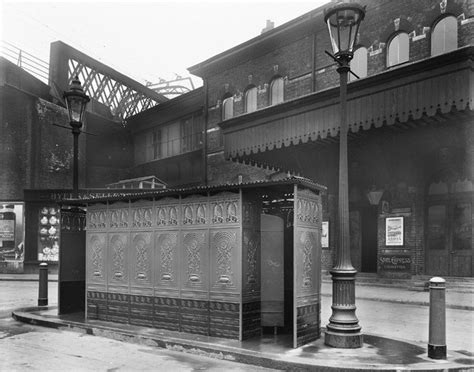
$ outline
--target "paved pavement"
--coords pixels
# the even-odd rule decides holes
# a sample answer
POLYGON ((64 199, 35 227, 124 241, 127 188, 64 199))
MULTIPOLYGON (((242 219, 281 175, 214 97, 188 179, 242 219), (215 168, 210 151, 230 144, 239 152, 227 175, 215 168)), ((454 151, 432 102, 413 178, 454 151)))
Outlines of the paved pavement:
MULTIPOLYGON (((32 322, 54 328, 79 330, 80 332, 143 344, 144 343, 172 350, 184 351, 277 369, 306 370, 318 370, 323 367, 327 370, 350 370, 351 368, 409 370, 419 369, 432 370, 474 370, 474 348, 472 338, 474 321, 473 300, 472 291, 464 289, 447 289, 447 331, 448 361, 435 361, 427 358, 426 351, 428 334, 429 292, 394 286, 384 286, 362 283, 357 285, 356 292, 357 313, 364 333, 364 348, 355 350, 333 349, 325 346, 322 339, 298 349, 292 349, 287 338, 280 336, 275 338, 271 335, 265 335, 262 339, 243 342, 206 337, 113 323, 70 318, 58 317, 56 309, 52 308, 39 310, 34 308, 27 311, 15 311, 16 317, 27 322, 32 322)), ((322 326, 326 325, 331 312, 331 283, 326 279, 322 282, 321 312, 322 326)), ((50 281, 50 304, 54 303, 51 298, 58 284, 50 281)), ((22 285, 36 286, 35 282, 23 282, 22 285)), ((17 287, 20 282, 10 282, 10 286, 17 287)))
MULTIPOLYGON (((83 332, 75 332, 59 330, 22 323, 9 317, 0 319, 0 371, 10 372, 35 371, 41 372, 48 371, 71 371, 75 372, 90 371, 114 372, 119 371, 155 371, 190 372, 202 371, 215 372, 242 372, 249 371, 249 365, 159 348, 144 344, 133 344, 98 336, 88 335, 83 332)), ((252 372, 269 372, 274 370, 259 367, 251 366, 252 372)))

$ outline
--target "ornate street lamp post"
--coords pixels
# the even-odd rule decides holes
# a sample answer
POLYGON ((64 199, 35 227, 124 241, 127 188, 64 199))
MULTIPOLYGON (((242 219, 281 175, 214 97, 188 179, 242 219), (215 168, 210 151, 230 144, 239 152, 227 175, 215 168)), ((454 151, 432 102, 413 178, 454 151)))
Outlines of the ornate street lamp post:
POLYGON ((78 198, 78 176, 79 172, 78 157, 78 139, 83 123, 83 118, 87 104, 90 100, 89 96, 86 95, 83 90, 77 76, 72 81, 69 89, 63 96, 66 102, 69 116, 69 123, 72 129, 73 139, 73 197, 78 198))
POLYGON ((353 56, 353 49, 356 43, 359 26, 365 14, 365 8, 355 3, 339 3, 326 11, 324 19, 327 24, 335 59, 339 66, 337 70, 340 75, 340 138, 339 161, 339 188, 338 215, 339 235, 336 250, 335 265, 331 271, 333 286, 332 314, 325 334, 325 344, 335 347, 344 348, 357 348, 362 346, 363 339, 356 315, 355 296, 355 279, 356 271, 352 265, 350 257, 348 185, 347 136, 348 129, 346 115, 347 97, 346 99, 348 73, 350 69, 350 61, 353 56))

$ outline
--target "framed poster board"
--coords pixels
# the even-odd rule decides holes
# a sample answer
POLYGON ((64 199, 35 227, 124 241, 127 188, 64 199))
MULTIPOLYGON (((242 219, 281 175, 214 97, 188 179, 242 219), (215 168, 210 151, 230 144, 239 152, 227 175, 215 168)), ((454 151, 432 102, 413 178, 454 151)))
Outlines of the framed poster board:
POLYGON ((322 248, 329 248, 329 221, 323 221, 322 224, 321 243, 322 248))
POLYGON ((385 223, 386 221, 386 241, 385 246, 404 246, 404 228, 403 217, 387 217, 385 223))

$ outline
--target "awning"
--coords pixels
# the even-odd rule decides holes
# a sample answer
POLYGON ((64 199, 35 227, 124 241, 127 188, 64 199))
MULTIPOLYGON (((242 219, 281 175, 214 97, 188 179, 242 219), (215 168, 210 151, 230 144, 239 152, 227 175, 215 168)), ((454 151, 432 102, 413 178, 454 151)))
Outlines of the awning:
MULTIPOLYGON (((474 54, 474 47, 469 46, 450 53, 405 65, 365 79, 350 83, 348 87, 348 120, 349 130, 354 133, 372 128, 377 128, 421 119, 424 115, 429 117, 454 111, 473 110, 474 84, 472 65, 472 58, 474 54)), ((220 125, 224 135, 224 149, 227 158, 238 158, 291 145, 324 139, 329 136, 336 137, 339 132, 339 87, 318 92, 228 120, 220 125)))

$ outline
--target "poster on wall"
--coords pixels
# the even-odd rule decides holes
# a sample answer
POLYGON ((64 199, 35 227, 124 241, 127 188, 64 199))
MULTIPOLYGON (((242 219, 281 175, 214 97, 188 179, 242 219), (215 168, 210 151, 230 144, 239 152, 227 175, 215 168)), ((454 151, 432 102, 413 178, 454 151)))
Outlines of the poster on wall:
POLYGON ((59 246, 60 224, 59 208, 55 207, 41 207, 38 218, 39 222, 38 230, 38 261, 58 261, 59 257, 59 246))
POLYGON ((321 242, 322 248, 329 248, 329 221, 324 221, 323 220, 322 225, 321 242))
POLYGON ((386 219, 386 246, 403 246, 404 237, 403 222, 403 217, 391 217, 386 219))
POLYGON ((23 203, 0 202, 0 261, 23 261, 24 257, 24 207, 23 203))

